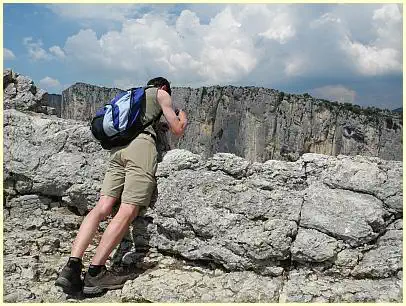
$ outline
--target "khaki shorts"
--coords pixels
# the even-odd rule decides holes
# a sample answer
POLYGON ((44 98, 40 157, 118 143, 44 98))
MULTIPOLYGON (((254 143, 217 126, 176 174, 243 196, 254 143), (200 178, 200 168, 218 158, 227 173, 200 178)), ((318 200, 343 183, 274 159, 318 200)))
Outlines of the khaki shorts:
POLYGON ((151 135, 141 134, 128 145, 129 146, 112 149, 107 170, 105 175, 101 192, 102 195, 110 196, 116 198, 121 198, 122 203, 130 204, 147 207, 150 203, 152 194, 156 187, 155 175, 157 167, 157 152, 155 142, 151 135))

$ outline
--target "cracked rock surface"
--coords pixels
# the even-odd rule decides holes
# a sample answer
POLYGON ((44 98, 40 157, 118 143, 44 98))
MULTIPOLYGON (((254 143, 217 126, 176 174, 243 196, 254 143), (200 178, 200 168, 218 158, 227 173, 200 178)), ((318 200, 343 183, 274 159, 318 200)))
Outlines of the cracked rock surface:
MULTIPOLYGON (((3 175, 4 201, 4 239, 3 294, 5 302, 332 302, 402 302, 402 238, 403 234, 402 187, 402 162, 384 160, 374 157, 306 154, 294 162, 271 160, 262 163, 249 161, 229 153, 219 153, 209 158, 181 149, 171 150, 164 154, 157 171, 158 188, 152 205, 135 219, 128 233, 111 257, 110 265, 128 272, 130 278, 121 290, 113 290, 97 297, 74 297, 66 295, 54 285, 57 274, 66 262, 74 238, 84 216, 98 199, 108 153, 93 140, 87 125, 79 121, 62 119, 28 111, 4 109, 4 171, 3 175)), ((84 258, 84 265, 88 265, 108 220, 101 225, 84 258)))
POLYGON ((3 96, 3 105, 5 109, 13 108, 25 111, 32 111, 39 112, 51 115, 57 115, 56 109, 48 105, 48 93, 45 91, 36 87, 31 79, 15 72, 10 69, 5 69, 3 72, 3 89, 4 87, 3 96))
MULTIPOLYGON (((311 97, 306 94, 290 94, 272 89, 255 87, 212 86, 196 88, 174 87, 172 93, 174 104, 187 112, 189 124, 184 136, 179 138, 167 134, 169 146, 173 148, 185 149, 208 158, 219 152, 227 152, 243 157, 247 160, 262 162, 273 159, 290 161, 297 160, 303 153, 316 153, 336 156, 341 154, 350 155, 376 156, 388 160, 402 160, 402 138, 403 122, 401 114, 373 108, 364 109, 356 105, 349 106, 311 97)), ((76 83, 62 92, 62 118, 90 121, 98 108, 120 91, 115 88, 107 88, 81 83, 76 83)))

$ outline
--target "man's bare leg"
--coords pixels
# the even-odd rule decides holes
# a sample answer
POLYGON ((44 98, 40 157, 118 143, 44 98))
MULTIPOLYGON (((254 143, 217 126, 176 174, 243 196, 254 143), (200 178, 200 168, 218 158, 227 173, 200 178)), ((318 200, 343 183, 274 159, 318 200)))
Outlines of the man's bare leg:
POLYGON ((112 208, 117 199, 109 196, 101 196, 97 204, 87 215, 82 222, 78 233, 72 247, 71 256, 72 257, 82 258, 85 251, 89 245, 93 238, 97 230, 99 223, 106 217, 111 214, 112 208))
POLYGON ((111 221, 104 233, 98 246, 96 250, 96 253, 92 261, 92 265, 104 265, 106 262, 109 255, 122 239, 126 233, 131 223, 138 214, 139 210, 139 206, 134 205, 130 204, 122 203, 117 213, 111 221))

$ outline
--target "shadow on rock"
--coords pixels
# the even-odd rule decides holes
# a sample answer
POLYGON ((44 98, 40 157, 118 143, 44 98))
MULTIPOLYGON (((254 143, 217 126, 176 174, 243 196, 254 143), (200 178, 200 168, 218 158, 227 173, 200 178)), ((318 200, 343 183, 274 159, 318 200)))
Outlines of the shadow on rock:
MULTIPOLYGON (((111 268, 115 273, 119 273, 121 275, 128 275, 129 279, 135 279, 136 277, 155 265, 144 260, 150 253, 150 236, 147 229, 149 224, 153 221, 151 217, 145 216, 146 208, 141 208, 139 215, 134 220, 128 232, 119 245, 111 260, 112 264, 111 268)), ((151 198, 149 209, 154 209, 154 207, 158 197, 158 190, 156 187, 151 198)))
POLYGON ((62 291, 66 294, 66 300, 78 300, 80 301, 85 299, 86 297, 82 291, 77 292, 67 291, 63 289, 62 291))

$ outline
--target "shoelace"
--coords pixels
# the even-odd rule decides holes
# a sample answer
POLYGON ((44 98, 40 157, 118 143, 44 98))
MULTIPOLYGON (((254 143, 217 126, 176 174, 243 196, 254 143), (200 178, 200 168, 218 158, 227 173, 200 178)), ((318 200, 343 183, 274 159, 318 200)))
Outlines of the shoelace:
POLYGON ((114 275, 120 276, 124 274, 126 271, 124 267, 120 266, 116 267, 114 267, 109 270, 110 273, 114 275))

